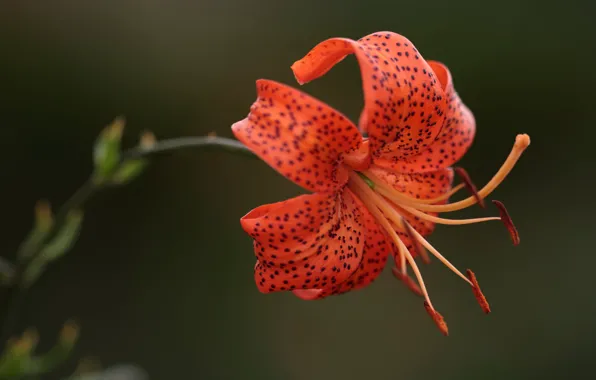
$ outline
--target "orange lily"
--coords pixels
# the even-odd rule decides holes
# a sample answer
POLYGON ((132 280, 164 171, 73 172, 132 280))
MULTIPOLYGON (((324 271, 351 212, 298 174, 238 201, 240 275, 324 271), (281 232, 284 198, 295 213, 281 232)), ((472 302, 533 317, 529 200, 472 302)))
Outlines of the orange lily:
POLYGON ((413 290, 424 297, 426 309, 443 333, 447 334, 447 326, 432 304, 414 257, 418 256, 428 259, 425 249, 470 284, 483 310, 489 312, 490 308, 472 272, 463 275, 425 239, 437 223, 455 225, 502 220, 510 231, 515 243, 519 243, 519 237, 503 205, 495 201, 502 216, 460 220, 437 217, 438 213, 457 211, 481 202, 503 181, 530 142, 528 135, 518 135, 510 155, 491 181, 478 192, 462 169, 456 169, 465 182, 452 188, 454 170, 450 167, 462 157, 471 145, 475 132, 475 118, 455 92, 450 72, 442 63, 424 60, 412 43, 403 36, 390 32, 378 32, 356 41, 343 38, 332 38, 321 43, 291 67, 301 85, 322 76, 349 54, 354 54, 358 60, 362 76, 365 104, 357 127, 344 115, 318 100, 288 86, 268 80, 257 80, 257 98, 247 117, 231 126, 235 136, 257 155, 287 178, 313 193, 276 203, 260 206, 241 218, 242 228, 253 238, 256 257, 255 278, 260 292, 291 291, 300 298, 310 300, 361 288, 371 283, 384 268, 390 254, 395 260, 394 274, 413 290), (465 186, 474 193, 464 200, 448 204, 448 198, 465 186), (415 274, 416 282, 406 274, 409 266, 415 274))

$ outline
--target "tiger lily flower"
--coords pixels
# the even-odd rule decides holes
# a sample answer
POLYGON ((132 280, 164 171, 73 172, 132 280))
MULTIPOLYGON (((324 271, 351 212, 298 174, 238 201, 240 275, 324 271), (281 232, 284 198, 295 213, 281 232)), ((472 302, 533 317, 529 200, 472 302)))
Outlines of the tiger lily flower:
POLYGON ((394 274, 410 288, 424 297, 427 311, 444 334, 448 332, 446 323, 433 306, 415 258, 428 259, 426 249, 470 285, 484 311, 489 312, 490 308, 473 273, 469 270, 465 276, 425 239, 434 229, 435 224, 460 225, 495 220, 504 221, 517 245, 519 237, 503 205, 496 201, 501 216, 459 220, 442 218, 437 214, 460 210, 481 202, 504 180, 530 142, 528 135, 518 135, 509 157, 491 180, 478 191, 461 168, 455 170, 465 182, 452 188, 454 169, 450 167, 466 153, 475 135, 475 119, 455 91, 450 73, 444 64, 424 60, 412 43, 403 36, 390 32, 378 32, 356 41, 343 38, 332 38, 319 44, 291 67, 300 85, 322 76, 349 54, 355 54, 361 70, 365 103, 357 126, 337 110, 306 94, 283 84, 268 80, 257 80, 257 97, 247 117, 231 126, 235 136, 251 150, 281 174, 312 193, 280 202, 257 207, 241 218, 241 226, 254 240, 254 250, 257 260, 254 270, 257 287, 262 292, 290 291, 307 301, 366 287, 380 274, 390 256, 395 260, 394 274), (451 196, 464 187, 472 191, 472 196, 453 203, 446 203, 451 196), (408 274, 408 268, 412 269, 416 282, 408 274))

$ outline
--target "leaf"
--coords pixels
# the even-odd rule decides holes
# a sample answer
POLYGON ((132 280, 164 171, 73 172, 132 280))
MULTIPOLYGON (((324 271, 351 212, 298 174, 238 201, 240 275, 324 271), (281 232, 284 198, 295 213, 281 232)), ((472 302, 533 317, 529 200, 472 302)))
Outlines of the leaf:
POLYGON ((78 237, 83 219, 83 212, 78 210, 72 210, 67 216, 63 226, 52 240, 46 245, 42 249, 39 254, 33 259, 24 272, 22 281, 25 287, 32 285, 43 272, 48 263, 62 256, 72 248, 78 237))
POLYGON ((93 152, 93 157, 95 168, 95 179, 99 182, 103 182, 112 175, 119 165, 121 157, 121 139, 125 123, 123 118, 117 118, 101 132, 95 144, 93 152))
POLYGON ((46 201, 38 201, 34 210, 35 217, 33 229, 31 231, 19 248, 16 259, 22 262, 28 259, 36 252, 47 236, 51 229, 54 223, 53 216, 51 211, 50 204, 46 201))
POLYGON ((135 160, 130 160, 123 162, 120 166, 115 172, 111 178, 111 180, 114 184, 121 185, 125 184, 131 181, 141 174, 145 168, 147 164, 146 160, 137 159, 135 160))

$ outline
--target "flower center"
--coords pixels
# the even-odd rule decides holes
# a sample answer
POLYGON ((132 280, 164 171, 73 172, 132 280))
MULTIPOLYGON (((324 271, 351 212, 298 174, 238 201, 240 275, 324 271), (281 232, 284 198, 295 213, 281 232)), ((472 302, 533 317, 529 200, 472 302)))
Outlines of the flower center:
POLYGON ((348 186, 361 200, 386 232, 397 248, 396 262, 400 262, 399 268, 394 268, 394 274, 413 290, 424 296, 426 310, 444 334, 448 335, 448 328, 441 315, 433 307, 421 274, 413 256, 399 236, 398 231, 406 234, 414 244, 415 251, 427 262, 426 249, 452 271, 472 286, 473 291, 481 307, 486 313, 490 312, 490 307, 481 291, 473 272, 467 270, 467 277, 463 274, 431 245, 424 237, 409 224, 403 216, 408 213, 423 220, 438 224, 457 225, 469 224, 495 220, 501 220, 509 231, 515 245, 519 243, 519 236, 503 204, 497 201, 493 201, 499 210, 500 217, 491 217, 468 219, 448 219, 427 214, 427 212, 450 212, 464 209, 482 201, 487 196, 499 186, 509 173, 530 143, 530 137, 524 134, 517 136, 511 152, 502 166, 491 180, 478 192, 464 171, 456 170, 465 181, 444 195, 431 199, 418 199, 410 197, 398 191, 390 184, 378 177, 370 169, 359 172, 350 169, 348 186), (444 201, 464 187, 472 191, 473 195, 463 200, 448 204, 435 204, 444 201), (408 265, 413 269, 417 284, 406 274, 408 265))

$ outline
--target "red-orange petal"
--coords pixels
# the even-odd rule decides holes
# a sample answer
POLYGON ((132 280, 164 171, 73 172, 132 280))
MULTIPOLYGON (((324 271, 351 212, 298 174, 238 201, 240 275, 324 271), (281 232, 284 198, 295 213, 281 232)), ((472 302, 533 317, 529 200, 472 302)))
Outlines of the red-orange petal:
MULTIPOLYGON (((451 190, 454 176, 452 168, 447 168, 431 172, 406 174, 393 172, 377 166, 373 165, 369 170, 382 180, 400 192, 410 197, 417 199, 429 199, 441 196, 451 190)), ((415 230, 424 236, 429 235, 434 229, 434 223, 419 218, 409 213, 399 211, 415 230)), ((408 236, 407 231, 398 230, 408 236)), ((437 216, 436 212, 427 214, 437 216)), ((400 233, 400 238, 404 236, 400 233)), ((445 201, 439 203, 445 203, 445 201)))
POLYGON ((375 280, 382 271, 385 266, 390 253, 392 253, 392 247, 383 229, 378 224, 372 214, 361 203, 361 208, 363 216, 365 229, 364 232, 364 257, 358 269, 349 280, 340 285, 336 291, 337 294, 346 292, 353 289, 359 289, 365 287, 375 280))
POLYGON ((415 156, 403 159, 398 153, 392 154, 387 154, 375 161, 375 164, 402 172, 428 172, 448 167, 460 160, 472 144, 476 126, 473 114, 463 103, 454 88, 452 77, 447 67, 440 62, 428 61, 441 83, 445 83, 448 102, 448 106, 445 119, 440 132, 426 150, 415 156))
POLYGON ((340 113, 322 102, 286 85, 266 80, 258 80, 257 85, 258 98, 252 106, 248 117, 234 124, 232 130, 237 138, 278 172, 307 190, 321 192, 334 191, 347 182, 347 173, 341 164, 342 154, 358 148, 362 141, 362 137, 355 125, 340 113))
POLYGON ((368 132, 371 143, 371 151, 375 157, 383 157, 388 153, 400 159, 413 156, 427 149, 441 130, 447 109, 447 100, 443 85, 437 78, 433 70, 410 41, 401 35, 391 32, 379 32, 364 37, 357 41, 343 38, 332 38, 317 45, 302 59, 294 63, 292 69, 299 83, 306 83, 323 75, 348 54, 355 54, 360 66, 362 76, 365 104, 359 122, 361 130, 368 132))
MULTIPOLYGON (((391 245, 384 231, 377 223, 375 219, 356 196, 352 195, 360 211, 364 225, 364 238, 363 255, 357 270, 343 282, 339 282, 330 286, 317 289, 298 290, 294 290, 294 294, 303 299, 309 300, 319 298, 323 298, 329 295, 335 295, 366 287, 376 279, 386 265, 387 259, 392 251, 391 245)), ((351 192, 347 188, 345 192, 351 192)))
POLYGON ((255 270, 255 280, 260 291, 265 293, 298 289, 329 288, 346 280, 357 270, 363 257, 364 243, 364 221, 361 210, 351 192, 345 191, 341 193, 304 195, 282 202, 257 208, 241 219, 242 228, 255 240, 255 254, 258 260, 255 270))

